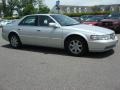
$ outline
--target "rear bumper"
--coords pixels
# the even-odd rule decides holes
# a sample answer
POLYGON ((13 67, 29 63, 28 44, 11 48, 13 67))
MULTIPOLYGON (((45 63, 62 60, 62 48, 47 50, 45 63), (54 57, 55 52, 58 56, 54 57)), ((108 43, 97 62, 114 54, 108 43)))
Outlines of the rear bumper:
POLYGON ((117 46, 116 45, 118 42, 118 38, 117 37, 113 40, 102 40, 98 41, 100 40, 96 41, 91 41, 88 43, 89 51, 92 52, 104 52, 112 49, 117 46))
POLYGON ((2 32, 2 38, 7 41, 10 41, 8 39, 8 35, 7 34, 2 32))

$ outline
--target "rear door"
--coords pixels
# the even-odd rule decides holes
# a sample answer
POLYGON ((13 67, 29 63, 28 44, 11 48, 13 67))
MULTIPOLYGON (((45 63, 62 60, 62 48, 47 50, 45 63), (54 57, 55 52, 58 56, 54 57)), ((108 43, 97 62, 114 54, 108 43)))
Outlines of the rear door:
POLYGON ((40 32, 38 24, 38 16, 37 15, 35 16, 28 16, 21 21, 18 27, 18 31, 20 35, 21 40, 23 44, 38 45, 42 44, 41 43, 40 41, 41 41, 39 37, 39 32, 40 32))

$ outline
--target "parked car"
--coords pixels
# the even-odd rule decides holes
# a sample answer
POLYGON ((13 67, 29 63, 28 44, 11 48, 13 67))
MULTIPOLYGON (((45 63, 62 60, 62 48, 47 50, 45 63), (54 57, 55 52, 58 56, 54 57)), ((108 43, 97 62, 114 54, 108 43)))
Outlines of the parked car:
POLYGON ((101 26, 104 27, 114 30, 116 32, 120 32, 120 15, 116 16, 109 16, 109 18, 107 19, 102 20, 101 22, 101 26))
POLYGON ((96 15, 104 19, 106 19, 110 16, 106 14, 107 15, 96 15))
POLYGON ((11 23, 13 21, 11 20, 3 20, 0 22, 0 26, 6 26, 6 25, 11 23))
POLYGON ((93 15, 82 15, 79 20, 81 21, 79 22, 84 22, 85 21, 89 18, 93 17, 93 15))
POLYGON ((83 24, 93 25, 98 26, 100 26, 101 22, 100 21, 104 18, 93 16, 95 17, 92 17, 83 22, 83 24))
POLYGON ((80 18, 78 17, 71 17, 74 19, 78 21, 80 21, 80 18))
POLYGON ((85 24, 98 26, 102 25, 101 24, 101 22, 100 21, 106 18, 106 15, 94 15, 96 16, 91 16, 93 17, 89 18, 85 21, 82 23, 85 24))
POLYGON ((120 13, 110 13, 112 14, 108 15, 108 19, 118 17, 120 17, 120 13))
POLYGON ((95 18, 103 18, 104 19, 108 17, 108 15, 84 15, 82 16, 81 16, 79 20, 81 21, 79 22, 83 22, 82 23, 89 19, 97 17, 95 18))
POLYGON ((9 41, 11 46, 16 49, 17 48, 21 47, 21 45, 31 45, 42 46, 58 48, 65 49, 69 54, 77 56, 86 55, 84 54, 88 52, 86 51, 95 52, 102 52, 107 51, 113 49, 116 45, 118 41, 118 39, 114 31, 104 28, 100 27, 81 24, 77 21, 67 16, 56 14, 37 14, 33 15, 30 15, 26 16, 20 20, 13 23, 7 25, 3 27, 2 32, 2 36, 5 40, 9 41))

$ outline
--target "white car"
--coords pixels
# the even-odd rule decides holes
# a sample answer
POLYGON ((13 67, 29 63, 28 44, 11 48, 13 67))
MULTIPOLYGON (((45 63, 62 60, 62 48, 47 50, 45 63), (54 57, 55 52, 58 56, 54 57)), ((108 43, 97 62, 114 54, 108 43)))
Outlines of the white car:
POLYGON ((11 23, 13 21, 11 20, 3 20, 0 22, 0 26, 6 26, 6 25, 11 23))
POLYGON ((84 55, 87 51, 94 52, 102 52, 107 51, 113 49, 116 45, 118 41, 118 39, 114 31, 108 29, 95 26, 93 26, 81 24, 77 21, 67 16, 56 14, 37 14, 33 15, 30 15, 26 16, 20 20, 13 23, 9 24, 4 27, 3 26, 2 34, 3 38, 8 41, 9 41, 11 46, 14 48, 18 48, 22 45, 33 45, 50 47, 66 49, 65 50, 72 55, 79 56, 84 55))

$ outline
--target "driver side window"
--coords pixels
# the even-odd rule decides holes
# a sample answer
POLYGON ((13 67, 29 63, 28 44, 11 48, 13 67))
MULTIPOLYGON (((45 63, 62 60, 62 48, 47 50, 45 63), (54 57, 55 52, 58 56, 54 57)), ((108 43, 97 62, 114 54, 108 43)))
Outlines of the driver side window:
POLYGON ((49 23, 56 23, 48 16, 39 16, 39 26, 44 26, 48 27, 49 25, 49 23))

